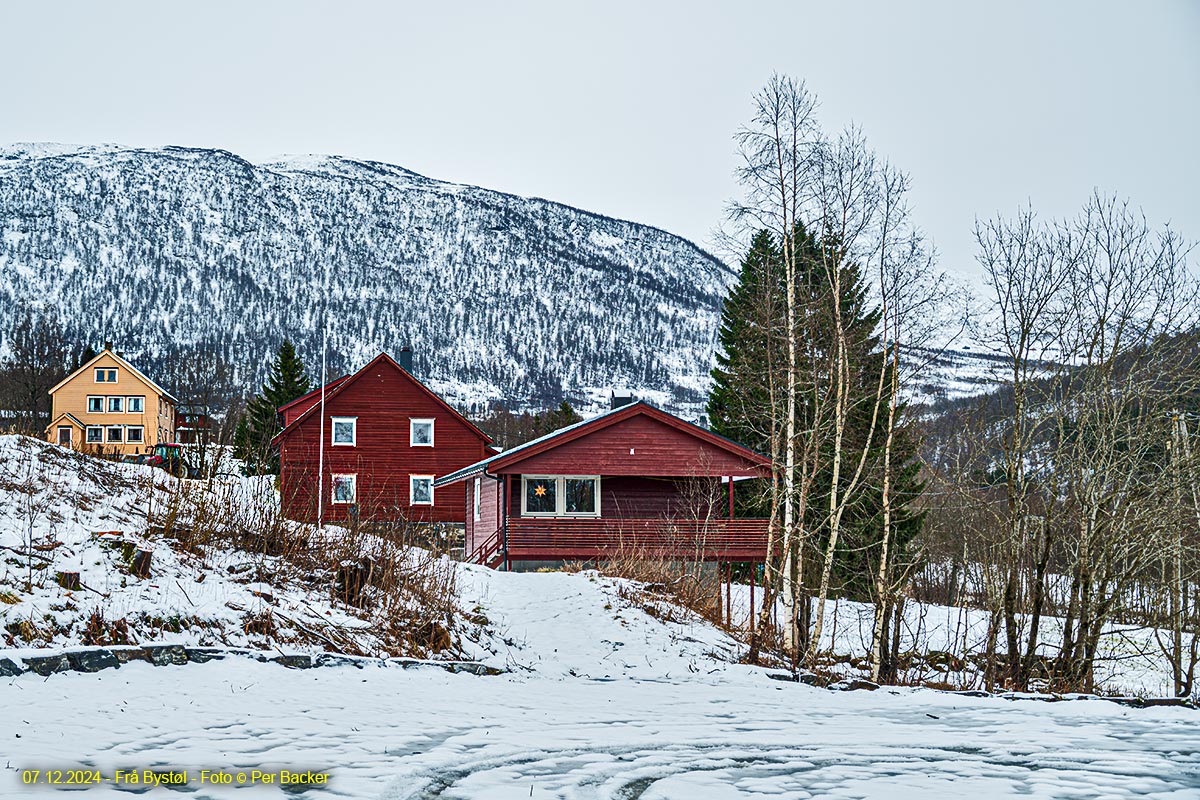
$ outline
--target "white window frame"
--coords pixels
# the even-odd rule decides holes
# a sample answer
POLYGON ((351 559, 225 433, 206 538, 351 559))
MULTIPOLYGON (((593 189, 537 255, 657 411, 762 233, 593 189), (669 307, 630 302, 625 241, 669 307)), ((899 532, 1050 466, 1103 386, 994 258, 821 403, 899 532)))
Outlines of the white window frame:
POLYGON ((331 477, 331 503, 335 505, 354 505, 357 501, 357 474, 339 473, 334 473, 331 477), (351 500, 341 500, 337 499, 337 485, 339 479, 349 479, 351 490, 351 500))
POLYGON ((559 516, 558 510, 561 506, 559 500, 561 496, 558 484, 558 476, 550 475, 522 475, 521 488, 521 516, 538 517, 552 517, 559 516), (538 511, 527 511, 527 501, 528 485, 529 481, 538 482, 553 482, 555 486, 556 498, 555 511, 548 512, 538 511))
POLYGON ((357 444, 357 417, 351 417, 339 416, 330 418, 331 422, 330 432, 331 438, 331 446, 355 447, 357 444), (350 442, 337 442, 335 434, 338 422, 343 423, 350 422, 352 427, 352 438, 350 442))
POLYGON ((473 520, 477 522, 481 520, 481 477, 475 477, 473 487, 473 520))
POLYGON ((96 425, 94 426, 87 426, 85 430, 85 444, 104 444, 105 426, 96 425), (98 435, 94 440, 91 435, 93 431, 97 431, 98 435))
POLYGON ((88 395, 86 399, 87 406, 86 407, 86 413, 104 413, 106 399, 104 396, 88 395), (98 410, 93 410, 92 405, 94 399, 99 401, 99 406, 98 410))
POLYGON ((424 474, 413 474, 409 476, 410 480, 409 487, 409 506, 435 506, 435 500, 433 483, 436 476, 424 474), (414 485, 417 480, 428 480, 429 484, 429 496, 430 498, 428 502, 418 502, 414 500, 414 485))
POLYGON ((74 444, 73 433, 73 426, 69 425, 60 425, 56 427, 56 443, 63 446, 62 437, 62 433, 65 429, 68 433, 68 440, 66 444, 68 447, 74 444))
POLYGON ((118 371, 116 368, 106 367, 96 367, 94 370, 94 378, 93 382, 99 384, 115 384, 119 382, 118 377, 118 371), (103 372, 106 377, 111 372, 113 376, 113 380, 109 381, 100 379, 99 375, 103 372))
POLYGON ((145 433, 144 426, 138 426, 126 426, 125 431, 125 442, 128 444, 145 444, 145 433), (130 432, 137 431, 139 436, 139 440, 135 441, 130 439, 130 432))
POLYGON ((117 413, 125 413, 125 400, 124 396, 108 396, 105 398, 106 402, 106 413, 112 414, 117 413), (118 409, 114 410, 112 406, 115 400, 120 407, 118 409))
POLYGON ((125 399, 125 403, 126 413, 131 413, 144 414, 145 404, 145 396, 127 396, 125 399), (138 401, 140 406, 139 410, 134 411, 132 407, 132 401, 138 401))
POLYGON ((120 425, 109 425, 104 426, 105 434, 105 443, 118 443, 123 444, 125 443, 124 426, 120 425), (113 430, 121 430, 121 439, 114 439, 110 438, 110 435, 113 430))
POLYGON ((433 447, 435 439, 435 418, 410 418, 410 447, 433 447), (429 424, 429 443, 418 443, 414 441, 413 430, 417 424, 429 424))
POLYGON ((521 516, 540 517, 592 518, 601 516, 601 476, 597 475, 522 475, 521 488, 521 516), (565 512, 566 496, 565 492, 567 480, 593 480, 595 507, 594 512, 565 512), (530 480, 537 482, 555 481, 556 507, 555 512, 533 512, 527 511, 527 484, 530 480))

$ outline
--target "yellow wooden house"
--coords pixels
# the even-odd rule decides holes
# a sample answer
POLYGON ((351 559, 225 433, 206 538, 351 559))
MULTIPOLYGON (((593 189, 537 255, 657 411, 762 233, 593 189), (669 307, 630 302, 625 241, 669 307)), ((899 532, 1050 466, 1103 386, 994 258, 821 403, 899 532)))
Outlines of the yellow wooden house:
POLYGON ((107 343, 101 352, 49 391, 52 398, 51 422, 46 431, 48 441, 79 450, 122 455, 147 452, 158 443, 175 443, 176 399, 118 354, 107 343))

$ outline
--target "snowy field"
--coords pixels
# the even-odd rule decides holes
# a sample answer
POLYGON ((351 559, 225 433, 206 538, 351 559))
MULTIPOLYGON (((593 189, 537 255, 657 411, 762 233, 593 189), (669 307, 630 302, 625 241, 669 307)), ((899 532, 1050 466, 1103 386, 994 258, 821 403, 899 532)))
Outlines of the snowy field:
MULTIPOLYGON (((494 677, 354 667, 294 671, 270 664, 229 661, 164 668, 132 663, 117 671, 8 679, 0 688, 4 711, 0 729, 6 773, 0 780, 3 797, 46 796, 52 789, 22 787, 18 769, 87 766, 110 774, 116 768, 187 770, 194 798, 285 796, 278 787, 198 786, 199 770, 312 770, 330 773, 329 786, 307 792, 310 797, 387 798, 610 798, 614 800, 684 798, 918 798, 963 797, 1193 798, 1200 795, 1200 740, 1197 713, 1184 709, 1133 710, 1099 700, 1053 703, 970 698, 921 690, 840 693, 770 680, 748 668, 634 679, 596 679, 534 674, 494 677)), ((87 798, 128 797, 127 791, 106 784, 87 789, 87 798)))
MULTIPOLYGON (((370 666, 296 670, 239 659, 170 668, 137 663, 93 674, 25 675, 0 682, 2 797, 44 796, 53 790, 21 786, 20 770, 70 768, 187 770, 193 798, 286 796, 277 786, 199 786, 200 770, 328 771, 329 784, 304 796, 368 798, 550 798, 606 800, 712 798, 1152 797, 1182 799, 1200 795, 1200 713, 1184 708, 1133 709, 1096 699, 1052 703, 980 698, 913 689, 838 692, 770 679, 767 670, 728 663, 730 639, 700 622, 665 624, 621 603, 611 582, 586 575, 492 573, 473 567, 464 587, 500 631, 488 659, 512 670, 497 678, 370 666)), ((86 798, 127 797, 130 788, 107 783, 87 789, 86 798)))

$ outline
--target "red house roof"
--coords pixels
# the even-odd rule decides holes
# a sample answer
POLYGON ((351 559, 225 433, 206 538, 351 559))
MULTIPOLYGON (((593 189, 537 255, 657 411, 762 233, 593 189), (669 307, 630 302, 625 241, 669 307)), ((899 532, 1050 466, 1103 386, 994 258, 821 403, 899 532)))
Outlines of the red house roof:
MULTIPOLYGON (((387 363, 409 379, 415 386, 449 413, 460 420, 484 442, 490 444, 493 439, 416 378, 404 369, 386 353, 381 353, 357 372, 326 385, 326 403, 338 396, 379 362, 387 363), (329 386, 335 387, 330 391, 329 386)), ((319 403, 314 403, 274 437, 271 443, 275 443, 289 435, 318 408, 319 403)), ((320 393, 319 388, 304 397, 297 399, 282 407, 280 411, 320 393)))
POLYGON ((642 401, 626 405, 584 421, 563 428, 444 476, 435 482, 435 487, 445 486, 483 474, 495 475, 501 472, 516 472, 515 467, 525 461, 639 416, 644 416, 745 461, 757 471, 765 472, 770 466, 770 459, 742 445, 652 406, 642 401))

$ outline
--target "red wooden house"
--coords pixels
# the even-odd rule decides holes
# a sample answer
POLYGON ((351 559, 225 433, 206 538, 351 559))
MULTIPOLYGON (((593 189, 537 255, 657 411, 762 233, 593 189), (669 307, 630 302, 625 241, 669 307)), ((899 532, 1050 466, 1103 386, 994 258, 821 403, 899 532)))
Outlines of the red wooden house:
POLYGON ((733 480, 770 476, 769 458, 640 401, 611 411, 485 459, 436 480, 435 487, 466 486, 466 559, 492 566, 531 566, 543 562, 604 560, 623 554, 724 562, 763 562, 766 556, 768 519, 734 519, 732 500, 733 480))
POLYGON ((386 354, 381 354, 357 372, 327 383, 322 414, 320 388, 280 408, 285 427, 273 440, 279 449, 282 512, 289 518, 312 522, 320 515, 324 522, 345 523, 356 516, 362 520, 404 520, 463 523, 467 492, 461 484, 435 490, 434 480, 489 455, 491 439, 386 354))

